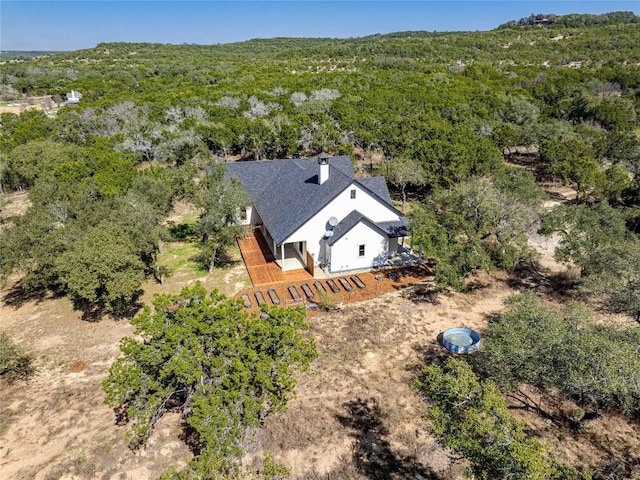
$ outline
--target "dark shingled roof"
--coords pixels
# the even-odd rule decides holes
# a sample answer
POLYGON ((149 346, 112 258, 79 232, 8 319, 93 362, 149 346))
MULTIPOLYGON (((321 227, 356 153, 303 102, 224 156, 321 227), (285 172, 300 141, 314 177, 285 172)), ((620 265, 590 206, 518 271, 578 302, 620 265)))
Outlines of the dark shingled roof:
POLYGON ((379 197, 385 202, 391 205, 392 201, 389 193, 386 181, 384 177, 371 177, 367 178, 363 178, 359 179, 359 183, 367 189, 379 197))
POLYGON ((402 237, 407 235, 407 228, 408 222, 403 216, 402 219, 398 221, 393 221, 377 222, 376 225, 380 228, 385 231, 390 238, 395 238, 402 237))
POLYGON ((355 180, 351 161, 348 156, 329 157, 329 178, 321 185, 317 184, 318 158, 265 160, 227 163, 227 175, 237 178, 254 201, 255 207, 276 243, 280 244, 322 208, 355 181, 393 209, 385 181, 382 177, 355 180))
POLYGON ((353 210, 340 222, 334 227, 332 236, 327 239, 327 243, 332 246, 342 237, 360 222, 363 222, 383 234, 393 238, 398 237, 405 236, 407 232, 407 221, 403 217, 400 221, 374 222, 363 214, 356 210, 353 210))
POLYGON ((372 228, 379 231, 382 235, 386 234, 377 225, 357 210, 353 210, 341 221, 334 227, 332 236, 327 239, 327 243, 332 246, 342 237, 355 226, 362 221, 368 224, 372 228))

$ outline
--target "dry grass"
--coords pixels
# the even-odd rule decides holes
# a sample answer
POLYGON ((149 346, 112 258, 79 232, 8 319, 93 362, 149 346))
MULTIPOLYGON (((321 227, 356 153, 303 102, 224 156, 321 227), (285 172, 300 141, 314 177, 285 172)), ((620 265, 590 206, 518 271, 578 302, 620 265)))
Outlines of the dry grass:
MULTIPOLYGON (((449 354, 437 343, 437 336, 446 328, 456 325, 465 325, 483 331, 491 315, 500 311, 505 297, 518 291, 510 277, 495 275, 478 277, 478 288, 470 294, 435 294, 422 285, 312 317, 310 334, 315 338, 321 354, 311 371, 299 376, 298 395, 286 413, 268 419, 266 426, 258 436, 252 457, 263 451, 271 451, 301 479, 431 478, 450 479, 463 478, 466 465, 441 447, 428 433, 428 426, 422 417, 426 404, 411 386, 422 366, 448 358, 449 354)), ((606 415, 592 421, 583 432, 572 431, 569 425, 552 423, 532 410, 517 408, 512 412, 526 423, 528 432, 540 438, 554 456, 567 463, 598 468, 640 473, 637 463, 640 456, 640 429, 637 424, 616 415, 606 415)), ((561 418, 575 406, 552 392, 546 392, 549 411, 561 418)), ((512 407, 522 407, 514 402, 512 407)))
POLYGON ((12 217, 23 215, 27 210, 31 204, 31 202, 26 191, 4 194, 0 195, 0 232, 4 227, 5 222, 12 217))
POLYGON ((432 295, 414 295, 409 291, 397 291, 369 301, 345 306, 335 311, 316 315, 310 319, 311 332, 322 354, 310 371, 300 376, 297 396, 285 414, 270 418, 257 438, 256 449, 273 451, 278 459, 290 467, 297 478, 421 478, 461 478, 465 464, 454 461, 428 434, 428 427, 422 417, 425 405, 411 386, 421 366, 428 362, 437 361, 445 353, 437 343, 437 335, 447 327, 462 324, 481 329, 485 325, 487 316, 502 308, 502 299, 511 292, 500 282, 469 295, 440 296, 434 304, 432 295))

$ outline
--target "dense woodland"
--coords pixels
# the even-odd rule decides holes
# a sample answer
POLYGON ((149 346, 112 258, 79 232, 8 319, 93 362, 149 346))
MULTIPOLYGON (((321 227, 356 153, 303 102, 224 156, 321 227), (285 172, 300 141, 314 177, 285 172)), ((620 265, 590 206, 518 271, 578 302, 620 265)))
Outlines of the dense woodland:
MULTIPOLYGON (((163 242, 188 237, 200 245, 202 265, 212 269, 225 260, 225 251, 240 233, 234 222, 236 209, 248 200, 238 186, 223 178, 223 162, 331 153, 351 155, 360 175, 386 175, 400 206, 409 212, 413 240, 434 260, 437 285, 464 290, 473 271, 499 268, 513 272, 533 259, 526 235, 533 231, 561 235, 557 259, 578 265, 582 274, 574 287, 590 306, 640 319, 640 18, 627 11, 604 15, 536 16, 508 23, 492 31, 444 33, 408 32, 349 39, 273 39, 212 46, 108 43, 89 49, 3 63, 0 67, 0 101, 11 102, 27 96, 64 95, 74 89, 83 95, 79 106, 59 108, 53 116, 39 110, 2 115, 0 131, 0 194, 27 190, 31 204, 26 214, 0 223, 0 277, 19 280, 19 287, 33 296, 48 289, 67 296, 92 319, 107 313, 126 317, 139 308, 137 301, 144 279, 168 275, 156 261, 163 242), (543 182, 575 186, 578 200, 542 214, 543 182), (163 222, 177 199, 195 204, 201 213, 197 223, 173 230, 163 222), (533 25, 541 17, 554 20, 551 25, 533 25)), ((454 363, 429 369, 419 388, 435 405, 429 415, 446 445, 470 459, 475 478, 498 478, 505 470, 519 478, 589 478, 592 473, 553 463, 507 414, 501 391, 517 392, 519 384, 552 385, 582 406, 575 424, 611 409, 638 420, 640 391, 637 357, 638 328, 627 331, 596 325, 579 305, 567 312, 551 312, 538 299, 526 296, 516 299, 503 320, 522 323, 515 333, 501 330, 502 320, 491 325, 486 348, 470 370, 454 363), (443 375, 456 376, 478 396, 473 416, 486 407, 498 417, 488 425, 468 425, 471 415, 465 408, 444 414, 469 392, 444 392, 431 387, 443 375), (578 368, 560 347, 577 333, 588 339, 584 362, 601 359, 592 369, 578 368), (495 459, 496 439, 488 447, 484 430, 502 425, 513 442, 514 453, 495 459), (525 359, 497 348, 518 342, 491 342, 491 338, 518 334, 539 356, 525 359), (555 343, 526 337, 543 326, 556 334, 555 343), (627 355, 601 357, 612 341, 631 352, 627 355), (564 332, 561 325, 565 316, 581 328, 564 332), (465 426, 456 438, 451 419, 465 426)), ((314 356, 312 347, 294 337, 264 364, 283 373, 283 386, 263 375, 258 391, 243 397, 242 415, 203 426, 193 409, 221 409, 193 386, 182 386, 178 397, 200 403, 181 407, 200 437, 197 451, 208 452, 192 471, 229 470, 246 426, 254 426, 272 407, 264 408, 264 397, 271 391, 270 405, 281 406, 295 383, 280 362, 287 357, 304 369, 314 356), (218 444, 212 425, 234 431, 225 444, 218 444)), ((131 340, 106 385, 112 405, 128 407, 136 444, 143 442, 176 385, 143 385, 158 373, 131 340), (144 411, 131 391, 120 393, 118 384, 133 381, 162 408, 144 411)), ((240 313, 216 296, 205 305, 204 294, 196 289, 164 301, 166 305, 186 305, 184 314, 215 319, 240 313), (192 311, 195 296, 206 313, 192 311)), ((255 334, 268 337, 279 329, 304 328, 299 318, 271 314, 285 323, 255 334)), ((137 320, 142 329, 167 321, 146 314, 137 320)), ((172 334, 156 330, 147 345, 172 334)), ((251 362, 257 353, 249 352, 236 362, 251 362)), ((211 372, 212 365, 189 365, 211 372)), ((228 389, 243 390, 238 379, 228 389)), ((180 367, 172 374, 188 376, 180 367)))

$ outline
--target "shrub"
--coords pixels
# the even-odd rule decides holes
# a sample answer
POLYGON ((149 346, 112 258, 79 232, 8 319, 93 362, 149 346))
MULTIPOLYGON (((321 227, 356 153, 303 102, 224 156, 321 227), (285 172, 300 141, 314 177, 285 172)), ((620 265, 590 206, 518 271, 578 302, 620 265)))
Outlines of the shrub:
POLYGON ((26 378, 32 374, 34 370, 33 364, 33 357, 27 353, 19 346, 14 343, 8 335, 4 333, 0 333, 0 379, 10 383, 26 378))

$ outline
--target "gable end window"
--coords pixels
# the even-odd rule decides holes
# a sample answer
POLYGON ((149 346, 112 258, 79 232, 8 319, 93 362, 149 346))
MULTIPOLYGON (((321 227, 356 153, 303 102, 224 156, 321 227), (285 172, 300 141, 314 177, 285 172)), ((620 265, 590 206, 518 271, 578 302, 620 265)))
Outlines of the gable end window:
POLYGON ((358 248, 358 253, 359 257, 364 257, 365 255, 365 245, 359 245, 358 248))
POLYGON ((350 197, 351 199, 355 199, 356 197, 356 189, 351 189, 350 193, 350 197))

